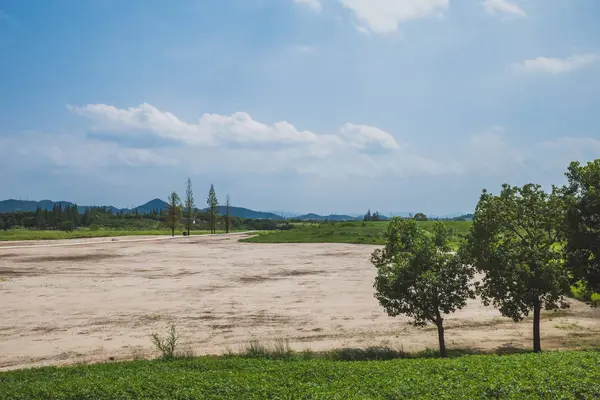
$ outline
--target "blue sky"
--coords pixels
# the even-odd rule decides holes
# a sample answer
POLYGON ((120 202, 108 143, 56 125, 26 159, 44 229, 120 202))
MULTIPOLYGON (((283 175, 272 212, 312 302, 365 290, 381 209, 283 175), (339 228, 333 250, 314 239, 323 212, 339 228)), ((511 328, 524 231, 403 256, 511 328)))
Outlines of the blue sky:
POLYGON ((0 0, 0 198, 59 199, 85 204, 137 205, 155 197, 166 198, 171 189, 182 192, 188 175, 193 181, 199 205, 203 204, 211 182, 222 199, 228 191, 236 205, 257 209, 328 213, 361 213, 368 208, 389 212, 411 211, 444 214, 472 210, 483 187, 496 193, 502 183, 561 184, 569 161, 600 158, 600 23, 600 2, 593 0, 183 0, 177 2, 152 0, 0 0))

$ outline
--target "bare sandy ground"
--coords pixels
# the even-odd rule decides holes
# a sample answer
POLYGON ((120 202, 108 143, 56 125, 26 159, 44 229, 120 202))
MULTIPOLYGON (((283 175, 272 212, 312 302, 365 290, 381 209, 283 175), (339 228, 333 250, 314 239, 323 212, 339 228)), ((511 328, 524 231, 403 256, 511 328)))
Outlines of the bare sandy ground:
MULTIPOLYGON (((37 366, 125 359, 154 356, 150 336, 152 332, 164 332, 170 324, 176 324, 186 345, 198 354, 217 354, 229 349, 236 350, 247 341, 255 339, 265 341, 286 337, 294 348, 318 350, 343 347, 389 346, 409 351, 438 347, 435 327, 414 328, 403 318, 390 318, 382 310, 373 295, 374 270, 368 258, 375 247, 343 244, 247 244, 238 242, 239 237, 218 236, 127 242, 128 237, 112 243, 109 239, 79 239, 72 241, 86 245, 46 247, 11 247, 10 242, 0 245, 0 370, 37 366)), ((482 306, 479 301, 471 301, 465 309, 446 318, 448 348, 470 348, 490 351, 531 346, 531 322, 514 323, 500 315, 496 309, 482 306)), ((544 348, 567 348, 600 343, 600 311, 573 300, 571 310, 543 314, 542 332, 544 348)), ((19 246, 35 244, 20 242, 19 246)))

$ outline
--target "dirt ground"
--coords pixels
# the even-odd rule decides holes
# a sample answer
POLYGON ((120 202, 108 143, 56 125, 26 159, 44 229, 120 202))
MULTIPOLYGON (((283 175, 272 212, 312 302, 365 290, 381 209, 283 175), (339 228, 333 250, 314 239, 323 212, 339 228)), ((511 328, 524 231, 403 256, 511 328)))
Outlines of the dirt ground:
MULTIPOLYGON (((198 354, 218 354, 228 349, 235 350, 252 339, 264 341, 287 338, 294 349, 324 350, 333 348, 381 345, 412 351, 438 347, 435 327, 413 328, 405 318, 388 318, 373 295, 374 269, 368 260, 374 246, 338 244, 247 244, 238 242, 239 236, 146 239, 134 238, 72 240, 80 245, 65 246, 69 241, 34 243, 1 243, 0 248, 0 370, 37 366, 151 357, 155 354, 149 337, 152 332, 165 332, 170 324, 176 325, 186 346, 198 354), (41 244, 45 247, 22 247, 41 244)), ((474 300, 464 309, 446 319, 447 347, 498 351, 531 346, 531 320, 516 324, 500 315, 498 311, 474 300)), ((600 343, 600 311, 573 300, 569 311, 543 313, 541 345, 545 348, 570 348, 600 343)))

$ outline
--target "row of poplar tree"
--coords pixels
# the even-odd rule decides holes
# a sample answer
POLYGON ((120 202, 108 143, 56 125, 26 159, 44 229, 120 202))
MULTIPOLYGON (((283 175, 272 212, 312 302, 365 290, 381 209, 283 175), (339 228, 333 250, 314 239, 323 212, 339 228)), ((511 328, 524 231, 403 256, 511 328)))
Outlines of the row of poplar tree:
MULTIPOLYGON (((195 200, 193 192, 191 179, 189 177, 186 183, 185 197, 183 202, 178 194, 174 190, 169 196, 168 200, 167 221, 174 237, 175 231, 182 218, 184 219, 187 235, 189 235, 199 212, 196 206, 195 200)), ((216 233, 217 229, 217 222, 220 212, 219 203, 217 198, 215 188, 211 183, 207 198, 207 211, 209 219, 210 233, 216 233)), ((225 208, 225 227, 226 233, 229 233, 231 226, 231 220, 230 211, 231 203, 229 194, 227 194, 225 208)))
POLYGON ((505 316, 519 322, 533 312, 533 348, 535 352, 541 351, 540 319, 542 310, 556 310, 569 307, 566 297, 570 295, 572 284, 581 287, 589 300, 592 293, 600 293, 600 158, 585 165, 575 162, 570 165, 566 174, 569 183, 562 187, 554 187, 549 194, 540 185, 532 184, 516 187, 505 184, 498 195, 483 191, 476 208, 470 232, 454 253, 451 243, 451 236, 443 223, 437 221, 433 235, 419 228, 415 219, 392 218, 386 233, 386 247, 372 253, 371 261, 377 269, 375 283, 376 297, 390 316, 408 315, 417 327, 432 323, 437 326, 441 356, 446 356, 443 324, 445 316, 465 306, 468 299, 479 295, 485 305, 494 305, 505 316), (477 272, 482 277, 480 282, 472 283, 477 272))

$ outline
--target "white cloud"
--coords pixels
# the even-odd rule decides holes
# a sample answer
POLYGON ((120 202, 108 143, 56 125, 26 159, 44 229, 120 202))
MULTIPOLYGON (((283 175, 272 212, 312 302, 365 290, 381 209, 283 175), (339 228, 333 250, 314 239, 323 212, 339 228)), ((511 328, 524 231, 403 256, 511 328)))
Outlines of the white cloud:
POLYGON ((151 167, 168 175, 170 169, 175 174, 212 175, 205 165, 218 165, 218 178, 232 180, 285 178, 290 181, 306 178, 343 185, 356 179, 411 179, 415 177, 439 177, 444 180, 484 179, 519 183, 523 179, 535 180, 547 171, 561 177, 569 161, 591 159, 600 152, 600 140, 587 137, 564 137, 527 146, 516 145, 503 127, 494 127, 474 136, 465 144, 458 144, 454 150, 438 153, 433 149, 412 149, 408 143, 398 141, 392 134, 373 126, 346 123, 334 133, 324 134, 298 130, 286 122, 266 124, 253 120, 247 113, 236 113, 230 116, 204 114, 195 125, 187 123, 172 115, 147 104, 123 110, 106 104, 69 108, 74 112, 89 118, 96 130, 95 139, 83 134, 64 134, 54 135, 31 133, 0 138, 0 149, 6 155, 0 164, 24 170, 52 169, 107 179, 118 171, 128 171, 137 167, 151 167), (147 146, 148 134, 171 138, 171 142, 147 146), (109 130, 113 133, 105 137, 101 135, 109 130))
POLYGON ((277 122, 271 125, 267 125, 253 120, 247 113, 239 112, 229 116, 214 114, 204 114, 196 124, 187 123, 168 112, 162 112, 152 105, 145 103, 135 107, 120 109, 113 106, 101 104, 92 104, 81 107, 67 106, 70 110, 93 121, 93 130, 101 131, 123 132, 127 134, 133 134, 144 135, 150 132, 160 137, 192 145, 216 146, 220 143, 231 142, 241 143, 260 142, 284 143, 315 142, 320 138, 310 131, 299 131, 293 126, 286 122, 277 122))
POLYGON ((306 5, 312 9, 317 12, 320 12, 322 9, 322 5, 320 1, 321 0, 294 0, 294 2, 298 4, 302 4, 306 5))
POLYGON ((484 0, 483 4, 487 13, 491 15, 503 14, 515 17, 525 18, 527 15, 521 7, 516 4, 512 3, 507 0, 484 0))
POLYGON ((392 135, 378 128, 369 126, 347 123, 340 129, 340 136, 345 139, 351 146, 359 149, 363 149, 372 144, 377 144, 386 149, 391 150, 399 149, 400 147, 392 135))
MULTIPOLYGON (((214 182, 221 189, 238 193, 239 205, 263 207, 266 201, 270 208, 286 203, 288 210, 318 211, 323 202, 332 199, 353 209, 370 206, 367 193, 375 191, 390 210, 411 211, 427 209, 453 211, 468 210, 474 203, 481 188, 486 187, 493 191, 505 182, 518 185, 534 181, 546 186, 552 183, 559 184, 569 162, 573 160, 590 160, 600 154, 600 140, 589 137, 563 137, 524 146, 511 139, 507 131, 499 127, 492 128, 472 137, 468 142, 458 140, 452 148, 437 148, 433 142, 431 146, 414 148, 404 141, 400 143, 390 134, 375 127, 347 123, 333 134, 317 135, 317 140, 293 142, 283 146, 273 146, 267 141, 254 146, 229 145, 222 143, 207 145, 182 141, 178 144, 153 144, 147 149, 146 135, 152 131, 147 128, 139 132, 139 142, 134 136, 120 142, 119 135, 128 135, 130 125, 124 125, 119 130, 113 122, 113 129, 120 134, 102 137, 100 130, 92 137, 84 133, 68 134, 47 134, 32 132, 0 137, 0 167, 7 171, 6 182, 19 182, 32 175, 42 175, 63 189, 55 196, 66 196, 63 191, 76 186, 75 181, 93 191, 101 184, 104 192, 119 189, 119 193, 128 192, 127 204, 133 204, 172 190, 174 182, 190 175, 201 186, 214 182), (268 203, 271 196, 264 193, 277 193, 276 201, 268 203), (440 192, 451 193, 439 201, 440 192)), ((99 201, 95 192, 86 203, 99 201)), ((112 195, 101 201, 119 202, 112 195)), ((46 196, 44 187, 36 196, 46 196)), ((94 124, 99 125, 97 116, 94 124)))
POLYGON ((355 15, 358 20, 365 25, 358 28, 363 31, 366 29, 376 33, 392 33, 397 31, 400 23, 405 21, 422 18, 437 14, 448 8, 450 0, 339 0, 343 6, 351 10, 355 15))
POLYGON ((587 54, 582 54, 564 58, 554 58, 540 57, 515 64, 515 68, 522 70, 533 72, 543 72, 553 74, 559 74, 566 73, 587 67, 599 61, 600 57, 595 54, 589 53, 587 54))
POLYGON ((434 161, 412 154, 404 146, 400 146, 393 135, 376 127, 347 123, 334 133, 322 134, 299 130, 288 122, 260 123, 245 112, 237 112, 232 115, 204 114, 195 124, 184 122, 171 113, 161 111, 149 104, 124 109, 102 104, 91 104, 80 107, 67 106, 72 112, 90 119, 96 135, 107 135, 105 139, 120 142, 119 137, 138 139, 142 148, 148 135, 168 139, 175 144, 156 150, 150 154, 129 152, 125 155, 135 162, 152 161, 154 154, 161 158, 153 161, 191 159, 186 154, 193 150, 195 156, 234 160, 230 165, 233 169, 241 163, 242 172, 279 173, 286 170, 304 174, 313 173, 319 175, 333 174, 337 176, 357 175, 364 176, 392 174, 399 175, 422 172, 435 173, 442 171, 434 161))
POLYGON ((394 150, 400 147, 392 135, 377 128, 362 125, 346 124, 335 134, 319 134, 309 131, 300 131, 288 122, 282 121, 269 125, 256 121, 247 113, 237 112, 232 115, 204 114, 196 124, 187 123, 168 112, 162 112, 152 105, 144 103, 137 107, 122 109, 102 104, 92 104, 81 107, 67 106, 72 112, 90 119, 93 123, 92 128, 100 134, 104 132, 119 132, 125 135, 136 135, 142 137, 149 134, 189 145, 213 147, 224 144, 235 144, 242 147, 263 144, 278 145, 282 147, 298 145, 311 146, 317 154, 327 147, 344 146, 363 150, 373 146, 389 150, 394 150))
POLYGON ((474 176, 511 180, 525 176, 524 172, 566 169, 569 160, 580 159, 600 153, 600 141, 590 138, 575 139, 567 137, 524 147, 514 144, 503 127, 493 127, 472 137, 466 145, 460 146, 450 155, 432 156, 429 152, 412 150, 407 143, 401 143, 390 133, 373 126, 347 123, 332 133, 322 134, 298 129, 288 122, 263 123, 255 120, 247 113, 238 112, 231 115, 205 114, 195 123, 187 123, 170 113, 162 111, 149 104, 124 109, 102 104, 92 104, 81 107, 68 107, 71 111, 90 119, 96 136, 111 132, 103 141, 75 138, 72 143, 84 151, 67 152, 69 139, 60 139, 57 146, 54 140, 30 140, 29 142, 44 144, 33 149, 28 146, 23 147, 22 159, 45 159, 56 166, 93 167, 152 165, 182 168, 190 172, 202 173, 204 165, 218 164, 222 174, 251 176, 308 175, 329 181, 356 178, 431 176, 474 176), (143 148, 149 135, 169 139, 172 143, 149 149, 143 148), (129 138, 123 143, 119 137, 129 138), (126 147, 132 143, 134 148, 126 147))

